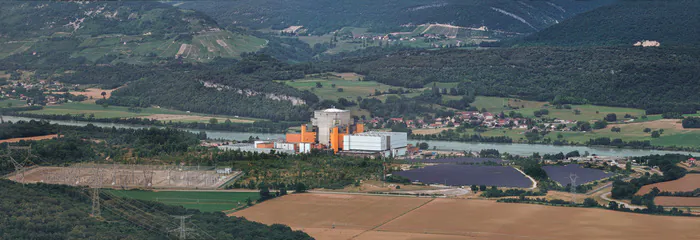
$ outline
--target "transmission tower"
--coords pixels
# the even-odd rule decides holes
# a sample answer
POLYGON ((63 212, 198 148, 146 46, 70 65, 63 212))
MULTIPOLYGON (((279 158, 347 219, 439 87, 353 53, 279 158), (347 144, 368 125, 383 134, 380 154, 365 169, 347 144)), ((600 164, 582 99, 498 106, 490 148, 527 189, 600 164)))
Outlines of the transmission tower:
POLYGON ((170 232, 174 232, 178 233, 178 238, 182 240, 187 239, 187 232, 190 232, 194 230, 190 228, 186 228, 185 221, 187 218, 191 217, 191 215, 187 215, 185 216, 171 216, 173 217, 180 220, 180 227, 170 230, 170 232))
POLYGON ((576 205, 576 181, 578 177, 575 173, 570 173, 570 175, 569 177, 571 181, 571 186, 570 190, 572 195, 572 204, 576 205))
POLYGON ((8 146, 7 152, 4 157, 8 158, 15 168, 15 181, 19 182, 24 184, 24 180, 26 168, 26 166, 31 165, 35 165, 30 159, 30 157, 35 156, 31 152, 31 145, 29 146, 8 146), (13 158, 11 151, 12 149, 17 150, 26 150, 27 154, 24 160, 19 162, 13 158))
POLYGON ((102 180, 101 165, 97 164, 95 170, 95 174, 93 175, 93 179, 91 189, 92 195, 92 211, 91 216, 98 218, 101 214, 100 207, 100 195, 99 191, 102 186, 102 180))
POLYGON ((147 188, 151 188, 152 186, 152 181, 154 173, 153 169, 152 169, 148 166, 144 166, 143 170, 144 182, 144 187, 147 188))

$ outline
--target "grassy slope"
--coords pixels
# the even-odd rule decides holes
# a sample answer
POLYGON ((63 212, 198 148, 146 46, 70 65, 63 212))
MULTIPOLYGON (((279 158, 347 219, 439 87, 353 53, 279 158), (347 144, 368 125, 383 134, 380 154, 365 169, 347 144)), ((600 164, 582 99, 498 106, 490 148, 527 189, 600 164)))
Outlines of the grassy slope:
POLYGON ((197 209, 203 212, 211 212, 229 210, 245 205, 248 198, 254 201, 259 198, 259 193, 255 192, 198 192, 176 191, 160 191, 156 192, 150 191, 135 191, 113 190, 107 190, 117 196, 160 202, 170 205, 178 205, 186 208, 197 209))
MULTIPOLYGON (((83 57, 93 62, 109 54, 119 57, 111 63, 145 64, 158 60, 154 57, 174 58, 182 44, 193 44, 193 52, 188 59, 192 61, 207 61, 216 57, 237 58, 243 53, 256 51, 264 47, 266 41, 257 37, 235 33, 226 30, 214 31, 208 30, 217 28, 216 23, 209 22, 190 11, 176 9, 164 4, 155 6, 151 3, 127 3, 120 7, 115 4, 93 4, 77 7, 72 3, 53 3, 56 8, 62 7, 68 9, 62 12, 58 9, 49 13, 35 11, 33 14, 48 16, 45 21, 55 20, 60 27, 37 25, 27 29, 25 34, 16 36, 11 39, 0 38, 0 59, 13 55, 37 52, 39 57, 43 53, 56 51, 67 52, 72 58, 83 57), (76 16, 85 17, 85 21, 77 31, 64 26, 66 22, 76 16), (101 14, 87 16, 87 12, 104 6, 103 12, 118 12, 116 19, 108 18, 101 14), (48 39, 52 37, 64 37, 68 39, 62 44, 48 39), (185 33, 193 35, 192 39, 178 38, 178 35, 185 33), (114 25, 118 25, 121 30, 115 32, 114 25), (221 40, 225 44, 219 44, 216 40, 221 40), (107 22, 110 27, 104 27, 107 22)), ((33 16, 29 12, 24 16, 17 16, 32 21, 33 16)), ((34 6, 28 5, 18 8, 23 11, 34 6)), ((4 20, 9 22, 16 17, 8 12, 10 20, 4 20)), ((15 6, 7 4, 5 11, 15 6)), ((0 25, 4 23, 0 19, 0 25)))

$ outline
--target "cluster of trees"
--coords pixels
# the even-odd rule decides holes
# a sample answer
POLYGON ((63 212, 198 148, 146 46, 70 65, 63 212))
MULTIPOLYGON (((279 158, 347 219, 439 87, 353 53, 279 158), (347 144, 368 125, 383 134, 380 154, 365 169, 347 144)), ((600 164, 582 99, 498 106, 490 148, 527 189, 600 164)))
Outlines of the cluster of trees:
POLYGON ((506 143, 512 143, 513 141, 510 137, 504 136, 483 136, 479 134, 472 134, 472 135, 460 133, 452 129, 443 131, 437 134, 411 134, 410 137, 411 139, 424 140, 434 140, 451 141, 474 142, 483 142, 506 143))
MULTIPOLYGON (((16 128, 15 133, 23 135, 36 134, 35 129, 43 128, 50 129, 52 133, 60 133, 61 137, 53 139, 31 142, 32 152, 36 157, 28 159, 38 165, 62 165, 71 163, 100 161, 107 157, 116 160, 128 160, 125 158, 145 158, 169 155, 182 155, 198 145, 200 139, 206 138, 206 134, 202 133, 196 134, 174 129, 133 129, 99 128, 90 124, 84 127, 53 125, 48 125, 44 122, 36 121, 25 122, 21 121, 16 123, 6 123, 0 124, 2 128, 16 128)), ((15 170, 9 162, 4 161, 0 163, 0 175, 15 170)), ((16 159, 23 159, 27 156, 22 152, 12 151, 16 159)), ((0 145, 0 152, 6 153, 6 142, 0 145)), ((30 142, 20 142, 19 145, 29 146, 30 142)))
MULTIPOLYGON (((518 189, 508 189, 504 191, 500 189, 499 190, 496 186, 492 186, 492 187, 486 190, 482 190, 481 196, 484 197, 491 198, 495 198, 511 196, 544 196, 548 193, 545 192, 537 191, 538 192, 518 189)), ((471 186, 472 192, 476 188, 476 184, 471 186)))
POLYGON ((302 231, 294 231, 287 226, 276 224, 269 226, 237 217, 229 217, 220 212, 212 213, 203 213, 196 210, 189 210, 179 206, 171 206, 155 202, 121 198, 107 194, 102 196, 102 221, 90 216, 91 200, 89 193, 83 189, 64 185, 32 184, 23 185, 6 180, 0 180, 0 187, 4 190, 3 199, 0 203, 0 222, 3 227, 0 235, 1 239, 150 239, 170 239, 172 235, 165 231, 172 227, 170 215, 192 215, 188 220, 197 225, 199 234, 204 235, 203 230, 214 239, 285 239, 290 240, 313 239, 302 231))
POLYGON ((337 156, 331 153, 315 151, 310 154, 292 155, 281 153, 273 153, 269 154, 261 153, 245 153, 237 151, 224 151, 214 150, 213 164, 205 159, 213 158, 208 155, 197 159, 189 158, 189 162, 203 162, 210 164, 231 166, 244 172, 246 177, 234 183, 233 187, 253 189, 258 189, 262 186, 266 186, 270 189, 295 189, 299 190, 299 184, 302 184, 304 189, 311 188, 341 189, 348 185, 357 184, 359 180, 366 179, 381 180, 384 159, 374 159, 337 156), (237 157, 243 155, 250 156, 246 158, 237 157), (223 157, 215 157, 219 154, 223 157))
POLYGON ((700 128, 700 117, 689 117, 683 119, 682 124, 683 128, 700 128))
POLYGON ((0 140, 5 139, 14 138, 29 137, 45 135, 54 134, 58 133, 58 126, 50 124, 48 121, 34 121, 30 122, 19 122, 14 124, 10 122, 6 122, 0 123, 0 140))
POLYGON ((652 147, 651 143, 647 140, 641 141, 628 141, 626 142, 620 139, 611 139, 607 137, 599 137, 601 138, 590 139, 586 143, 587 145, 592 146, 609 146, 620 147, 643 148, 648 148, 652 147))

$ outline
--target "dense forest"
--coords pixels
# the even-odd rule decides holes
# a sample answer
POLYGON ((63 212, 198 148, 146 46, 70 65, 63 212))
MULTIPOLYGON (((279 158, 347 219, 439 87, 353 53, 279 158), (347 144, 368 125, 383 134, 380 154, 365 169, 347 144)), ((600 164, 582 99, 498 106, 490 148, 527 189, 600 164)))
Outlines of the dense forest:
POLYGON ((167 230, 176 228, 180 225, 169 215, 191 215, 186 224, 195 230, 189 232, 190 236, 199 239, 285 239, 290 240, 313 239, 302 231, 294 231, 285 225, 275 224, 271 226, 249 221, 244 218, 228 217, 223 213, 203 213, 196 210, 185 209, 179 206, 171 206, 155 202, 119 198, 106 192, 101 192, 101 219, 90 217, 91 201, 89 193, 84 189, 64 185, 32 184, 21 185, 7 180, 0 180, 0 189, 4 194, 0 203, 0 223, 3 227, 0 233, 0 238, 5 239, 169 239, 176 238, 167 230))
POLYGON ((587 103, 614 106, 636 107, 650 110, 650 114, 670 111, 692 113, 699 109, 700 97, 700 75, 694 74, 700 71, 700 51, 692 48, 644 48, 622 47, 588 48, 523 47, 479 51, 465 50, 443 50, 435 51, 407 50, 380 56, 352 58, 334 62, 324 66, 337 71, 352 71, 365 75, 365 80, 371 80, 395 86, 414 87, 421 87, 430 82, 467 82, 480 95, 509 97, 514 96, 530 100, 547 101, 555 101, 562 104, 583 104, 587 103))
POLYGON ((694 30, 700 27, 700 2, 692 0, 623 0, 618 3, 602 7, 573 17, 560 23, 526 37, 520 44, 530 45, 567 46, 608 45, 622 45, 631 46, 638 41, 647 40, 652 40, 660 42, 662 47, 672 45, 678 45, 697 46, 700 38, 700 31, 694 30))
POLYGON ((469 0, 397 0, 383 1, 361 0, 245 0, 241 1, 190 1, 178 6, 201 11, 211 16, 224 26, 234 25, 256 29, 270 28, 275 29, 283 29, 293 25, 301 25, 308 29, 311 34, 320 35, 334 31, 344 27, 365 27, 374 32, 412 31, 415 25, 427 23, 447 23, 467 27, 479 27, 485 25, 490 29, 512 32, 529 33, 539 30, 579 13, 613 2, 609 0, 598 0, 586 1, 564 0, 553 3, 542 1, 523 1, 493 0, 489 1, 469 0))
MULTIPOLYGON (((21 142, 13 145, 31 145, 33 156, 29 160, 35 164, 42 165, 61 165, 80 162, 90 162, 101 161, 108 158, 118 161, 136 161, 140 158, 145 158, 161 156, 176 156, 185 154, 197 146, 200 140, 206 138, 206 134, 202 133, 196 134, 174 129, 159 129, 155 128, 145 129, 132 129, 100 128, 90 124, 83 127, 63 126, 36 121, 25 122, 21 121, 15 123, 7 122, 0 124, 0 129, 12 129, 12 136, 30 136, 36 134, 40 135, 48 133, 60 133, 60 137, 48 140, 28 142, 21 142)), ((15 169, 8 161, 1 161, 0 166, 0 174, 5 174, 15 169)), ((16 159, 25 159, 27 153, 11 152, 16 159)), ((6 154, 6 142, 0 146, 0 155, 6 154)))

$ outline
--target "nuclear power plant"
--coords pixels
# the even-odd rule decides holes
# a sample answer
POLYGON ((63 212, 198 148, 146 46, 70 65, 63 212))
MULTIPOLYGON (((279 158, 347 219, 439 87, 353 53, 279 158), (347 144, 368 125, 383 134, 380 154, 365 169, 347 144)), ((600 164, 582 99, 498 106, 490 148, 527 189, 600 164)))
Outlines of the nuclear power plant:
POLYGON ((301 125, 301 129, 299 133, 290 133, 286 134, 284 141, 255 141, 255 149, 274 149, 292 153, 309 153, 312 149, 327 150, 331 150, 336 154, 356 156, 379 157, 402 156, 406 154, 407 140, 407 133, 403 132, 365 132, 365 125, 360 123, 355 123, 351 115, 350 111, 334 108, 314 111, 314 115, 309 124, 301 125))

